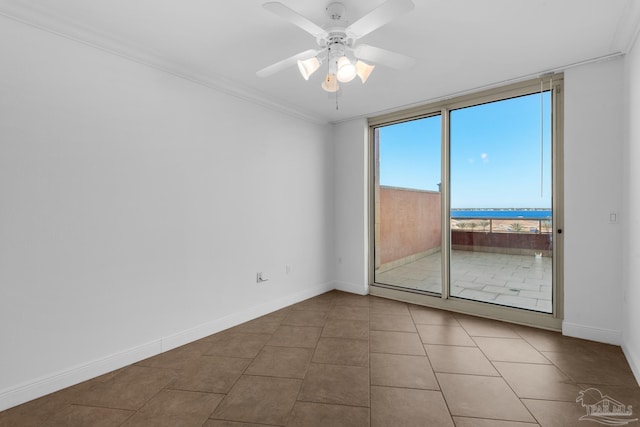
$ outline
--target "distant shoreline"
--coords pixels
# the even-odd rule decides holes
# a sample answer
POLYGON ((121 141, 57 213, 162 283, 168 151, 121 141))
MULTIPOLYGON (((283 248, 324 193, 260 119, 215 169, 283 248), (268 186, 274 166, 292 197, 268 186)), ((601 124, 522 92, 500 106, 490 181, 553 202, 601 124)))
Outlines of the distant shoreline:
POLYGON ((552 219, 552 209, 534 208, 522 208, 518 209, 514 208, 489 208, 485 209, 475 208, 464 208, 460 209, 451 209, 451 218, 458 219, 525 219, 548 220, 552 219))

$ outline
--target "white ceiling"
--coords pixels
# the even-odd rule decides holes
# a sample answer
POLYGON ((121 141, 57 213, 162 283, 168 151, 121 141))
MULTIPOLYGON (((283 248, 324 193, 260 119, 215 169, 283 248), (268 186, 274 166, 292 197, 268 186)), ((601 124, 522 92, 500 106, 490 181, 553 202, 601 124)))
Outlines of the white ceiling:
MULTIPOLYGON (((563 69, 572 65, 626 52, 640 26, 640 0, 414 0, 416 9, 362 38, 360 42, 412 56, 418 61, 411 69, 400 71, 378 66, 364 86, 357 80, 343 85, 336 111, 336 100, 321 89, 322 72, 315 73, 308 82, 302 79, 295 66, 268 78, 256 78, 256 71, 279 60, 316 46, 313 37, 262 8, 263 0, 0 0, 0 13, 91 44, 250 99, 323 122, 334 122, 396 109, 483 87, 563 69)), ((322 26, 329 21, 323 10, 330 1, 280 0, 284 4, 322 26)), ((345 0, 348 21, 352 22, 381 4, 384 0, 345 0)))

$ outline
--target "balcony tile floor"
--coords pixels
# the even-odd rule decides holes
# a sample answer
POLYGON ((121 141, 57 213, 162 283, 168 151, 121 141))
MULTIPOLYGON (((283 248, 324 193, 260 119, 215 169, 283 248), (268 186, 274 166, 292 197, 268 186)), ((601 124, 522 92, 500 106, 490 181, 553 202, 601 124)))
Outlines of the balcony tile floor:
MULTIPOLYGON (((549 313, 552 313, 552 263, 550 257, 538 257, 526 255, 514 255, 453 250, 451 256, 451 296, 549 313)), ((376 282, 408 288, 441 293, 441 253, 436 253, 381 273, 376 273, 376 282)))
POLYGON ((0 413, 0 427, 59 426, 148 426, 217 427, 302 426, 306 427, 473 426, 597 426, 593 419, 584 419, 588 405, 605 396, 631 406, 633 415, 615 417, 615 422, 635 424, 640 406, 640 390, 620 347, 576 339, 552 332, 379 298, 332 291, 118 370, 0 413))

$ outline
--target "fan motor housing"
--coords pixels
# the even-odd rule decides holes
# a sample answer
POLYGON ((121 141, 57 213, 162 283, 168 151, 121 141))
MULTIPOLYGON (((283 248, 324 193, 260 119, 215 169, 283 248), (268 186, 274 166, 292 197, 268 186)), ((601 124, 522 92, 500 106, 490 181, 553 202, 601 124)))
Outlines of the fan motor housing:
POLYGON ((332 20, 336 20, 336 21, 340 20, 344 15, 346 11, 346 7, 342 3, 338 2, 334 2, 329 4, 326 8, 326 13, 328 17, 332 20))
POLYGON ((328 35, 323 38, 319 38, 317 41, 319 46, 323 47, 327 47, 334 44, 338 43, 344 46, 349 47, 353 45, 354 40, 348 36, 343 27, 336 28, 327 29, 328 35))

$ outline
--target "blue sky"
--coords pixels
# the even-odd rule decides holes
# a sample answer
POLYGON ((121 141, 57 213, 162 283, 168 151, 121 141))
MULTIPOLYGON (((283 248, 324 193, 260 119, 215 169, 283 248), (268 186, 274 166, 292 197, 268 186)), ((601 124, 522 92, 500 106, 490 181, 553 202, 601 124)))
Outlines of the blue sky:
MULTIPOLYGON (((451 208, 551 208, 551 165, 550 96, 548 91, 542 95, 543 105, 543 192, 541 197, 540 116, 540 93, 457 110, 451 111, 451 139, 450 158, 451 180, 451 208)), ((435 116, 380 128, 380 185, 437 191, 441 178, 441 116, 435 116)))

